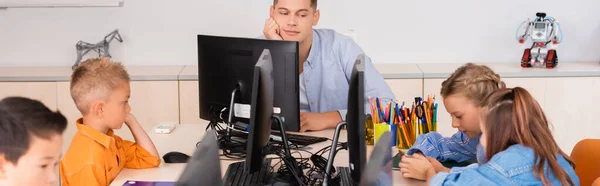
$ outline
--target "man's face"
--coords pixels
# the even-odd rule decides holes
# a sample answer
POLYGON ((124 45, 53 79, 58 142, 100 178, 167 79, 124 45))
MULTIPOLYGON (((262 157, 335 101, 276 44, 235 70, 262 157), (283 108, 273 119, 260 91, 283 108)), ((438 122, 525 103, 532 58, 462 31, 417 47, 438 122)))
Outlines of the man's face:
POLYGON ((308 38, 306 37, 312 36, 312 27, 318 23, 320 12, 312 8, 310 0, 279 0, 276 4, 271 7, 270 15, 276 22, 279 25, 281 37, 285 40, 302 42, 308 38))

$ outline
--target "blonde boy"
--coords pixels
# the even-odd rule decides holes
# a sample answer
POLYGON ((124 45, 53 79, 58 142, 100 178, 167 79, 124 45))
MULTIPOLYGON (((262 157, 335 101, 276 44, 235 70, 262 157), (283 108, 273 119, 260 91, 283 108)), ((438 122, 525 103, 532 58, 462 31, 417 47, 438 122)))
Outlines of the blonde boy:
POLYGON ((68 150, 60 164, 61 177, 63 186, 76 185, 109 185, 117 176, 123 168, 148 168, 157 167, 160 163, 159 155, 153 143, 137 120, 130 112, 131 108, 128 103, 130 95, 129 75, 121 63, 113 62, 106 58, 97 58, 84 61, 75 69, 71 77, 70 93, 78 109, 84 116, 76 121, 78 131, 75 135, 68 150), (135 143, 121 138, 113 133, 113 129, 120 129, 124 122, 134 135, 135 143))

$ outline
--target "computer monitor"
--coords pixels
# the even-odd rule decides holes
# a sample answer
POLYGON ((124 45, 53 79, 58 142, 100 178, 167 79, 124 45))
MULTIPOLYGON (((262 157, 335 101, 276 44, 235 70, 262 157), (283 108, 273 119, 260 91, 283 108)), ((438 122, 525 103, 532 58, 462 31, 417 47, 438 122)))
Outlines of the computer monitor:
POLYGON ((273 114, 273 99, 274 93, 273 64, 269 50, 264 50, 254 68, 254 73, 252 90, 251 107, 250 127, 247 145, 247 150, 245 166, 245 170, 253 173, 261 169, 266 153, 263 151, 268 144, 270 139, 270 133, 273 114))
POLYGON ((347 111, 346 119, 347 127, 347 142, 349 154, 349 165, 351 172, 351 176, 354 181, 358 183, 360 180, 361 176, 366 160, 366 145, 365 138, 366 140, 365 127, 365 96, 364 91, 365 83, 364 79, 365 67, 365 55, 359 55, 356 60, 353 68, 349 84, 347 111))
POLYGON ((188 162, 182 174, 175 185, 180 186, 212 185, 217 186, 223 185, 221 177, 220 161, 219 156, 219 147, 217 143, 216 137, 211 133, 206 133, 201 142, 188 162))
MULTIPOLYGON (((203 119, 212 121, 213 119, 228 121, 228 111, 223 112, 225 108, 229 108, 233 96, 235 103, 243 104, 246 109, 251 100, 251 90, 254 67, 264 48, 269 50, 272 56, 273 63, 274 93, 274 106, 280 110, 280 114, 285 121, 285 129, 291 131, 300 131, 299 108, 299 94, 298 85, 299 81, 298 62, 298 42, 290 41, 281 41, 246 38, 225 37, 205 35, 197 35, 198 49, 199 117, 203 119), (235 89, 239 90, 232 96, 235 89)), ((245 117, 231 117, 232 122, 239 122, 248 123, 248 110, 241 111, 245 117)), ((273 129, 279 129, 278 125, 273 125, 273 129)))
POLYGON ((274 153, 266 151, 269 144, 271 127, 275 123, 280 126, 281 137, 284 151, 281 157, 285 166, 297 182, 305 182, 302 178, 302 169, 298 168, 296 161, 291 155, 285 131, 285 126, 280 116, 274 113, 273 109, 274 97, 274 65, 269 50, 265 49, 259 58, 254 70, 253 84, 252 89, 250 126, 249 133, 247 142, 246 159, 244 163, 244 174, 252 174, 262 170, 265 157, 268 153, 274 153))
POLYGON ((359 186, 393 186, 392 157, 392 142, 393 138, 390 132, 384 132, 380 137, 377 143, 373 149, 371 155, 363 172, 359 186))

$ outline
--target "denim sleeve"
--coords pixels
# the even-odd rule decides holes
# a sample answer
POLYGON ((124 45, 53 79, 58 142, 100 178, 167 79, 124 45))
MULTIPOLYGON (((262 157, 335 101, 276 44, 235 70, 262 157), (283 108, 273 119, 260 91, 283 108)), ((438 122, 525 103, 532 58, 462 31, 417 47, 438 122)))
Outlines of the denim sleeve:
POLYGON ((453 167, 450 169, 450 173, 459 173, 465 170, 470 169, 478 168, 479 166, 479 164, 478 163, 474 163, 472 164, 471 164, 465 167, 456 167, 458 166, 453 167))
POLYGON ((510 179, 501 173, 492 168, 487 163, 476 168, 466 169, 459 173, 453 173, 441 172, 437 174, 429 181, 429 185, 433 186, 446 185, 484 185, 490 186, 493 185, 514 185, 510 179))
POLYGON ((438 161, 443 162, 449 160, 453 160, 459 162, 461 162, 475 158, 476 158, 476 148, 479 143, 479 136, 473 139, 469 139, 465 134, 459 131, 451 137, 444 137, 440 134, 436 132, 432 132, 425 134, 418 135, 416 141, 406 154, 410 155, 418 151, 422 152, 424 155, 432 157, 437 159, 438 161))

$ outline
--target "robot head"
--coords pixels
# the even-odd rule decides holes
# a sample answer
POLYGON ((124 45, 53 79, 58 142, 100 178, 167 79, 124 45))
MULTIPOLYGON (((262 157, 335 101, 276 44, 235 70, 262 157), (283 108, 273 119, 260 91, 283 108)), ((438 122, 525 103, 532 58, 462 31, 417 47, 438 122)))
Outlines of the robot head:
POLYGON ((542 18, 543 20, 546 16, 546 13, 542 12, 538 12, 537 14, 536 12, 536 16, 542 18))

